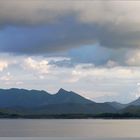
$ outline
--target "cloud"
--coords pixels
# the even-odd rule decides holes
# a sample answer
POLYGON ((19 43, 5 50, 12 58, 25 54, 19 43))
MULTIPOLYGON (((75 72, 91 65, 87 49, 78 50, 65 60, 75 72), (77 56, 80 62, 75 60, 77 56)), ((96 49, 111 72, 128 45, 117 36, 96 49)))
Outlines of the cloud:
POLYGON ((10 0, 6 0, 4 1, 0 1, 0 22, 3 26, 11 24, 12 25, 20 25, 18 26, 27 25, 36 25, 41 24, 50 23, 56 20, 57 18, 58 17, 63 15, 67 13, 65 13, 67 11, 62 2, 56 2, 56 4, 53 2, 43 0, 37 1, 32 0, 28 1, 24 1, 10 0), (64 11, 65 9, 65 12, 64 11))
POLYGON ((94 79, 105 79, 103 78, 112 79, 138 79, 140 78, 140 74, 139 70, 140 68, 134 67, 124 67, 118 66, 112 67, 106 68, 108 67, 95 67, 94 65, 90 64, 86 64, 84 65, 77 65, 73 71, 72 70, 72 75, 73 73, 74 77, 79 77, 79 81, 82 78, 87 77, 91 79, 91 80, 94 79))
MULTIPOLYGON (((134 2, 130 1, 106 1, 108 2, 100 1, 86 1, 88 2, 82 1, 67 1, 63 0, 58 2, 58 1, 41 0, 39 1, 30 0, 30 1, 5 0, 0 2, 1 7, 0 8, 0 18, 1 23, 10 24, 19 24, 24 25, 41 24, 51 22, 57 22, 62 16, 67 15, 71 13, 75 13, 77 17, 81 22, 88 23, 106 24, 109 23, 116 25, 127 23, 128 24, 137 24, 140 22, 138 13, 139 13, 140 4, 138 1, 134 2)), ((124 24, 123 27, 127 27, 124 24)))
POLYGON ((140 50, 134 50, 132 51, 131 51, 127 54, 126 59, 126 64, 128 64, 130 66, 140 66, 140 50))
POLYGON ((124 66, 126 67, 118 66, 115 62, 111 61, 108 62, 106 67, 100 66, 98 66, 98 67, 91 63, 87 64, 88 63, 83 64, 79 64, 75 65, 72 67, 62 67, 54 63, 52 64, 51 62, 53 59, 60 62, 66 59, 66 58, 61 59, 59 58, 45 58, 44 60, 35 58, 33 57, 29 57, 25 59, 24 60, 21 66, 24 70, 32 72, 32 74, 36 75, 37 78, 44 79, 50 77, 58 78, 59 79, 63 74, 64 78, 61 78, 62 81, 66 83, 76 83, 82 80, 85 81, 89 80, 90 81, 98 80, 111 79, 127 80, 132 79, 137 79, 137 81, 140 77, 140 75, 139 68, 135 67, 130 67, 124 66))
POLYGON ((1 77, 0 75, 0 83, 1 81, 2 85, 11 86, 9 87, 17 85, 18 86, 22 85, 24 83, 21 81, 17 81, 17 77, 16 77, 9 72, 4 73, 1 77))
POLYGON ((80 47, 84 45, 89 45, 98 44, 101 46, 113 49, 130 48, 139 48, 140 44, 139 37, 140 39, 140 26, 139 28, 140 20, 139 16, 140 8, 140 2, 136 1, 106 1, 108 2, 100 1, 82 1, 78 2, 70 1, 47 1, 43 0, 37 1, 32 0, 28 1, 5 0, 7 1, 0 1, 0 22, 1 26, 8 28, 2 30, 2 34, 0 37, 2 41, 0 49, 1 52, 8 52, 18 54, 45 54, 52 53, 65 52, 71 49, 76 47, 80 47), (3 38, 8 38, 8 42, 3 38), (10 36, 12 39, 9 38, 9 34, 10 36), (13 30, 11 29, 13 26, 13 30))
POLYGON ((108 95, 108 97, 102 97, 102 101, 108 100, 112 101, 113 100, 119 100, 123 102, 127 102, 131 100, 136 98, 135 94, 138 87, 140 76, 140 68, 138 67, 121 66, 114 64, 116 62, 109 61, 107 66, 97 66, 91 63, 84 63, 76 64, 71 67, 63 67, 56 64, 51 61, 60 62, 66 60, 73 61, 68 58, 54 57, 39 57, 41 56, 36 57, 34 56, 30 57, 24 56, 26 57, 16 56, 9 56, 8 59, 12 61, 16 59, 16 64, 12 63, 8 66, 6 70, 5 70, 0 73, 0 77, 1 87, 6 88, 15 87, 22 88, 46 90, 52 93, 56 93, 57 90, 62 87, 68 90, 72 90, 86 97, 90 97, 96 101, 101 101, 101 97, 104 95, 108 95))
POLYGON ((46 60, 44 60, 38 61, 33 59, 29 57, 30 58, 28 58, 24 60, 24 64, 23 65, 25 69, 30 69, 32 71, 33 70, 39 72, 41 74, 48 74, 49 72, 50 67, 48 63, 50 63, 46 60))
POLYGON ((14 79, 13 78, 13 77, 10 72, 7 72, 7 74, 1 77, 0 76, 0 80, 8 82, 14 79))
POLYGON ((6 61, 0 60, 0 71, 2 71, 6 68, 8 67, 8 62, 6 61))
POLYGON ((27 58, 26 57, 22 63, 21 67, 25 69, 23 70, 31 71, 35 76, 41 78, 39 79, 44 79, 47 75, 47 78, 49 74, 50 75, 54 76, 59 75, 59 72, 62 72, 69 68, 66 68, 59 65, 60 64, 62 63, 60 62, 66 61, 71 59, 64 57, 50 57, 42 59, 42 57, 38 58, 30 57, 27 58))

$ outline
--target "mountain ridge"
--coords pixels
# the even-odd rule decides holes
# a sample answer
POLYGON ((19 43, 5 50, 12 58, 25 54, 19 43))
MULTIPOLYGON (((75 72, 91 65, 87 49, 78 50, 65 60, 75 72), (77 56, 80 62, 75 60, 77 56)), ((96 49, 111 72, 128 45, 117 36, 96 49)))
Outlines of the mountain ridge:
POLYGON ((72 91, 67 91, 61 88, 56 94, 51 94, 45 91, 35 90, 30 90, 22 89, 13 88, 5 90, 1 89, 0 90, 0 108, 9 109, 15 110, 21 112, 24 110, 24 112, 30 112, 35 111, 33 112, 38 113, 40 112, 46 114, 48 111, 48 113, 59 114, 64 113, 62 114, 68 113, 66 114, 78 113, 87 114, 85 113, 95 114, 101 112, 115 112, 116 110, 115 108, 108 104, 104 103, 97 103, 86 98, 72 91))
POLYGON ((62 88, 59 89, 57 93, 53 94, 50 94, 49 92, 42 90, 36 90, 32 89, 32 90, 13 88, 9 88, 11 89, 0 89, 0 110, 7 110, 11 112, 25 114, 43 114, 47 115, 70 114, 90 114, 111 113, 135 113, 140 114, 140 98, 128 104, 122 104, 118 102, 110 102, 98 103, 88 99, 72 91, 68 91, 62 88))

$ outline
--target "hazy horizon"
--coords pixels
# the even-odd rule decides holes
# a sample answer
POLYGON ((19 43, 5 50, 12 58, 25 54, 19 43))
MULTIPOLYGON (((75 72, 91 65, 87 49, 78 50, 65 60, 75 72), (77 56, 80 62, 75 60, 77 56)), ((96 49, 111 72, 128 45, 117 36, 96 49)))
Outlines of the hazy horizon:
POLYGON ((97 102, 112 101, 118 101, 122 103, 127 103, 138 98, 140 95, 140 22, 139 14, 140 10, 140 1, 79 1, 64 1, 66 0, 57 1, 41 0, 37 1, 31 0, 29 1, 5 0, 0 2, 0 80, 1 88, 18 88, 44 90, 52 93, 56 93, 61 88, 78 93, 83 96, 97 102))

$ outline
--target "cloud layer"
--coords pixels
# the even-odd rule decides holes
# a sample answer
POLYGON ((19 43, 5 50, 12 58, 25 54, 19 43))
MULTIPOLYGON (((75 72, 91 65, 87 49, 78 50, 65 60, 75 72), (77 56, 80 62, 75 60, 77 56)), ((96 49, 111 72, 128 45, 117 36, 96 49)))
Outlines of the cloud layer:
MULTIPOLYGON (((6 33, 7 27, 12 26, 18 27, 18 28, 7 31, 7 34, 13 34, 12 40, 9 40, 9 44, 3 41, 0 48, 0 51, 25 54, 37 54, 53 52, 58 52, 71 49, 72 48, 79 47, 83 45, 87 45, 100 44, 100 46, 106 47, 114 49, 129 48, 139 48, 140 44, 139 37, 140 39, 140 26, 139 28, 140 20, 139 16, 140 8, 140 2, 136 1, 135 2, 129 1, 130 2, 122 1, 110 1, 106 2, 102 1, 86 1, 88 2, 80 1, 75 2, 73 1, 47 1, 43 0, 37 1, 32 0, 28 1, 5 0, 0 2, 0 22, 1 26, 5 27, 4 32, 6 33)), ((4 38, 5 36, 1 34, 0 38, 4 38)))

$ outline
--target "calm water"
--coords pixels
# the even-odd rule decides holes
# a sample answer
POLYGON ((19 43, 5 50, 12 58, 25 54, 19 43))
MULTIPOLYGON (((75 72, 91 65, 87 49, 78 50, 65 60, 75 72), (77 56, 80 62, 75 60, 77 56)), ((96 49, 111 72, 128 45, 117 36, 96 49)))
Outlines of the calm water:
MULTIPOLYGON (((106 140, 111 139, 116 140, 124 138, 128 140, 128 138, 132 139, 136 138, 140 138, 140 120, 93 120, 95 119, 83 120, 85 119, 80 120, 74 119, 76 120, 54 120, 56 119, 48 120, 31 120, 33 119, 26 120, 22 119, 12 120, 11 120, 4 119, 0 120, 0 139, 2 139, 2 137, 25 137, 19 139, 24 139, 35 140, 35 138, 30 138, 33 137, 48 137, 49 140, 57 139, 62 140, 69 140, 76 139, 74 140, 83 139, 87 138, 86 139, 86 140, 91 139, 99 139, 106 140), (26 137, 31 137, 29 138, 24 138, 26 137)), ((45 140, 45 138, 38 138, 38 140, 45 140)), ((9 139, 7 138, 3 138, 4 140, 9 139)))

